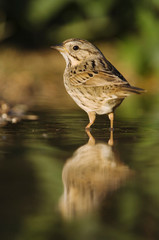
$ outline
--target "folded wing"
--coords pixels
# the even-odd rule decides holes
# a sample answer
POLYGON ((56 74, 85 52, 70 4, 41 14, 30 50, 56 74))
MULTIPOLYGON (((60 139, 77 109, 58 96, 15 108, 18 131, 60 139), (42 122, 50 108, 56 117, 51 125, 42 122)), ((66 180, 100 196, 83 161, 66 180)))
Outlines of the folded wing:
POLYGON ((123 81, 119 76, 115 75, 108 71, 109 72, 99 71, 84 71, 86 72, 82 72, 74 74, 71 78, 70 76, 70 84, 75 87, 83 86, 88 87, 95 87, 114 86, 117 92, 119 90, 125 92, 130 92, 139 94, 143 92, 145 92, 145 90, 143 89, 131 86, 127 81, 123 81))

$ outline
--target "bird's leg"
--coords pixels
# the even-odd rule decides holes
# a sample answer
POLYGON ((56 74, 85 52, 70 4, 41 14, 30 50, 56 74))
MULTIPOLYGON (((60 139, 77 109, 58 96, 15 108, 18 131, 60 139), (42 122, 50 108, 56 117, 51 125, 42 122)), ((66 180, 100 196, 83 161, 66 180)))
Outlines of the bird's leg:
POLYGON ((113 141, 113 123, 114 117, 114 113, 112 112, 113 113, 109 113, 108 116, 110 120, 110 138, 108 142, 109 145, 112 146, 113 146, 114 142, 113 141))
POLYGON ((112 112, 108 114, 108 116, 110 120, 110 130, 113 131, 113 125, 114 117, 114 113, 112 112))
POLYGON ((95 140, 91 133, 90 132, 90 131, 87 127, 85 130, 89 138, 88 143, 90 145, 95 145, 95 140))
POLYGON ((86 127, 86 129, 89 129, 90 127, 94 122, 96 117, 96 113, 94 112, 89 112, 87 113, 89 118, 89 123, 86 127))
POLYGON ((110 137, 108 143, 109 146, 113 146, 114 145, 113 136, 113 130, 111 130, 110 133, 110 137))

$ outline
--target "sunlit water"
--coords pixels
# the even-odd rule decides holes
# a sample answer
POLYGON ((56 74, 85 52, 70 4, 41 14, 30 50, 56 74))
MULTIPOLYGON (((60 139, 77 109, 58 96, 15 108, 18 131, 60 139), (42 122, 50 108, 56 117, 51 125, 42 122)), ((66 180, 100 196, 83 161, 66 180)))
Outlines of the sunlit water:
POLYGON ((9 124, 0 128, 0 207, 1 211, 0 218, 0 239, 30 240, 58 239, 88 239, 159 239, 158 231, 159 215, 159 127, 159 116, 155 114, 155 120, 145 113, 139 120, 127 118, 123 121, 116 116, 115 123, 114 137, 109 130, 109 121, 105 116, 99 117, 90 132, 86 133, 84 129, 88 120, 86 115, 81 111, 56 111, 50 110, 43 112, 35 112, 40 118, 34 121, 28 121, 24 120, 16 124, 9 124))

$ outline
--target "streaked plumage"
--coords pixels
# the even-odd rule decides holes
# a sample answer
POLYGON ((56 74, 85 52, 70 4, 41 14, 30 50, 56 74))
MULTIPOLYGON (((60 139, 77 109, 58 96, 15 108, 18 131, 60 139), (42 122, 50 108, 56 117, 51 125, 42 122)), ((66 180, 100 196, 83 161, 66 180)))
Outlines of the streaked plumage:
POLYGON ((115 108, 119 106, 124 99, 126 97, 132 93, 136 93, 138 94, 144 92, 144 90, 136 87, 131 86, 124 77, 120 73, 104 56, 99 49, 89 42, 85 40, 77 39, 70 39, 65 41, 60 45, 54 47, 62 54, 66 62, 66 66, 64 74, 64 84, 68 93, 81 108, 87 112, 90 121, 86 128, 89 128, 94 122, 96 114, 108 114, 111 121, 111 128, 113 128, 113 115, 115 108))

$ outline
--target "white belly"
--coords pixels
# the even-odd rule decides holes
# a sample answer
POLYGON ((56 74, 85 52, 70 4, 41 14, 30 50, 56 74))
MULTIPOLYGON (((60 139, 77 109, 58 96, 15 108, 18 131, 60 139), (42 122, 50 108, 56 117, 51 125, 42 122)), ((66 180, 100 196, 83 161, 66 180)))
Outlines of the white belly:
POLYGON ((105 93, 103 97, 103 95, 102 88, 100 88, 99 87, 98 92, 94 93, 94 95, 89 92, 89 88, 82 89, 82 91, 81 92, 80 88, 73 88, 65 84, 65 87, 69 95, 71 96, 78 106, 88 113, 89 112, 95 112, 100 115, 105 114, 112 112, 114 106, 116 105, 114 101, 117 97, 114 95, 113 94, 108 96, 105 93))

